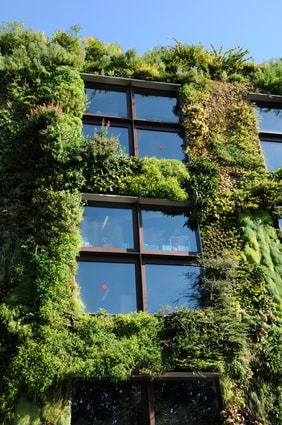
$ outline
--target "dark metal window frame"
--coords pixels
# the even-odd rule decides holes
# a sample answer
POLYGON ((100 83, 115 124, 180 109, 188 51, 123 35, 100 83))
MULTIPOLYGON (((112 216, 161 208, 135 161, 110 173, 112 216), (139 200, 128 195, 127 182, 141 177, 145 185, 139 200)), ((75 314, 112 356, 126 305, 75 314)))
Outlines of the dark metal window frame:
MULTIPOLYGON (((263 108, 276 109, 282 111, 282 96, 278 95, 271 95, 259 93, 249 93, 249 99, 255 106, 263 108)), ((282 143, 282 132, 260 131, 259 134, 260 141, 282 143)), ((282 206, 275 207, 275 213, 277 217, 277 226, 279 230, 279 220, 282 216, 282 206)), ((282 236, 282 231, 281 234, 282 236)))
MULTIPOLYGON (((180 122, 174 122, 136 118, 134 100, 134 92, 140 94, 158 96, 178 98, 178 92, 180 85, 176 84, 160 83, 148 82, 140 80, 135 80, 111 77, 107 77, 95 76, 87 74, 82 74, 82 78, 84 79, 86 88, 122 92, 126 94, 127 102, 127 117, 122 117, 113 115, 95 114, 85 112, 83 118, 84 123, 100 127, 104 123, 110 122, 110 125, 117 127, 123 127, 128 128, 129 140, 129 155, 138 156, 138 146, 136 130, 140 129, 169 132, 177 134, 182 138, 184 146, 186 145, 185 137, 183 128, 180 122)), ((185 160, 187 158, 183 153, 185 160)))
POLYGON ((82 198, 87 202, 87 206, 94 206, 113 207, 122 209, 132 207, 133 213, 133 233, 135 240, 135 248, 91 247, 81 247, 78 261, 81 262, 130 263, 135 265, 136 275, 136 290, 137 310, 148 311, 146 289, 145 264, 192 266, 200 267, 199 260, 202 251, 199 231, 196 231, 196 235, 198 248, 198 252, 192 252, 187 255, 187 252, 175 251, 150 250, 142 248, 142 226, 140 214, 143 208, 147 207, 158 211, 164 209, 173 209, 176 213, 183 214, 190 203, 180 204, 176 202, 154 199, 109 195, 84 194, 82 198))
MULTIPOLYGON (((273 109, 282 110, 282 96, 274 95, 270 95, 258 93, 250 93, 249 96, 250 101, 256 106, 260 108, 273 109)), ((268 131, 263 131, 262 129, 259 133, 260 140, 267 141, 282 143, 282 132, 268 131)))
MULTIPOLYGON (((220 373, 216 372, 204 372, 200 374, 188 372, 167 372, 156 378, 151 379, 145 376, 139 375, 129 378, 128 377, 128 382, 136 382, 141 384, 141 403, 143 415, 143 421, 144 425, 156 425, 154 409, 153 384, 155 382, 171 382, 180 383, 197 381, 206 382, 214 382, 216 387, 217 400, 218 406, 218 415, 225 407, 220 382, 220 373)), ((76 383, 85 382, 89 383, 94 382, 100 382, 102 384, 110 381, 106 376, 98 380, 94 378, 86 378, 82 376, 77 377, 73 378, 72 383, 74 387, 76 383)))

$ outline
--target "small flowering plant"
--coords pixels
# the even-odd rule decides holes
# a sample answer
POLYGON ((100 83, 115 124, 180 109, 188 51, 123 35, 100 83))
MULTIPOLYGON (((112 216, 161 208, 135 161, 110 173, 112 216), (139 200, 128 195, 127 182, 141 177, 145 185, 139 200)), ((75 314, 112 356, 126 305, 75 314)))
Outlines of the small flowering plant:
POLYGON ((101 166, 104 166, 114 161, 118 158, 122 157, 126 155, 125 151, 120 144, 118 137, 110 136, 109 135, 110 122, 108 121, 106 125, 103 123, 100 130, 95 129, 94 135, 90 142, 93 158, 94 159, 99 161, 101 166))
POLYGON ((126 165, 128 157, 124 149, 120 144, 118 137, 109 136, 109 131, 110 123, 109 120, 105 126, 104 122, 100 130, 96 129, 92 138, 86 140, 85 158, 84 165, 84 174, 90 190, 100 193, 112 192, 119 188, 122 183, 122 177, 124 174, 128 174, 129 171, 126 165))

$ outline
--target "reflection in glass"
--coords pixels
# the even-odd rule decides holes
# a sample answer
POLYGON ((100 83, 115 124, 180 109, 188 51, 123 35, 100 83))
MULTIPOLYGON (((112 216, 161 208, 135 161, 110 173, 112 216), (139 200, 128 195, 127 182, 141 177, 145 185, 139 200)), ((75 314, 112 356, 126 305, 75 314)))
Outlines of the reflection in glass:
POLYGON ((188 381, 153 381, 152 386, 152 393, 153 406, 142 402, 148 399, 145 395, 145 388, 141 382, 128 381, 118 384, 105 381, 77 381, 72 388, 72 396, 71 425, 144 425, 144 418, 153 415, 155 419, 154 425, 215 425, 219 423, 218 413, 221 409, 216 380, 193 379, 188 381))
POLYGON ((159 159, 165 158, 168 159, 184 160, 183 145, 183 140, 177 133, 153 130, 149 130, 137 129, 138 149, 138 157, 155 157, 159 159))
POLYGON ((127 382, 116 385, 108 382, 77 382, 72 389, 72 402, 71 425, 131 425, 143 425, 142 416, 141 393, 141 384, 134 382, 127 382))
POLYGON ((218 417, 219 407, 217 390, 215 381, 194 380, 185 382, 154 382, 154 389, 155 425, 203 425, 218 424, 218 417))
POLYGON ((277 168, 282 167, 282 142, 266 141, 261 140, 261 143, 268 171, 275 171, 277 168))
POLYGON ((109 115, 123 117, 127 117, 127 103, 126 92, 115 91, 94 89, 90 88, 86 88, 85 91, 88 99, 88 103, 86 111, 88 113, 102 115, 109 115))
POLYGON ((139 94, 135 93, 134 97, 135 101, 136 113, 136 117, 138 118, 150 120, 157 120, 171 122, 178 122, 178 118, 174 112, 177 102, 176 97, 155 96, 139 94))
POLYGON ((282 132, 282 110, 280 109, 257 107, 255 108, 258 112, 260 120, 259 123, 259 127, 261 131, 270 132, 282 132))
POLYGON ((198 252, 196 232, 192 231, 184 225, 186 220, 183 215, 168 215, 160 211, 142 210, 142 221, 144 241, 144 249, 180 252, 198 252))
POLYGON ((136 310, 136 296, 135 273, 135 265, 126 263, 83 262, 79 262, 77 276, 77 281, 80 286, 80 293, 86 309, 86 313, 94 313, 101 309, 103 309, 112 314, 125 314, 136 310))
MULTIPOLYGON (((129 141, 128 128, 122 127, 120 127, 110 126, 108 132, 108 137, 117 137, 119 141, 121 146, 124 148, 126 153, 129 154, 129 141)), ((92 139, 96 130, 100 131, 101 127, 102 126, 99 126, 91 124, 83 124, 83 135, 86 136, 90 136, 92 139)))
POLYGON ((201 268, 197 266, 167 265, 156 264, 145 264, 148 307, 148 313, 155 313, 164 308, 173 309, 184 307, 187 307, 191 309, 199 308, 201 295, 199 287, 197 284, 201 273, 201 268))
POLYGON ((279 218, 278 221, 279 226, 281 233, 282 231, 282 218, 279 218))
POLYGON ((124 208, 123 209, 115 208, 96 207, 92 206, 86 206, 84 209, 84 216, 81 225, 81 233, 84 247, 88 246, 103 247, 126 248, 134 248, 133 235, 133 223, 132 210, 124 208))

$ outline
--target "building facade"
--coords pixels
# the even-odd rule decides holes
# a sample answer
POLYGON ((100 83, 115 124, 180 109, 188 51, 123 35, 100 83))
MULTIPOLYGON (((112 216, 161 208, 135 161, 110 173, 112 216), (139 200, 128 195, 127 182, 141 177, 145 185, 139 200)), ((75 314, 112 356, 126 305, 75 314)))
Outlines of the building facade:
POLYGON ((282 202, 281 155, 281 92, 271 95, 261 93, 263 84, 258 82, 265 69, 244 61, 241 54, 214 55, 201 47, 180 45, 154 51, 154 61, 150 55, 135 62, 120 53, 99 56, 95 39, 82 46, 78 38, 59 32, 49 41, 42 35, 17 26, 0 35, 1 62, 0 67, 0 248, 0 340, 1 360, 0 423, 4 425, 79 425, 83 424, 156 425, 204 425, 211 424, 280 425, 282 420, 281 354, 282 286, 281 209, 282 202))

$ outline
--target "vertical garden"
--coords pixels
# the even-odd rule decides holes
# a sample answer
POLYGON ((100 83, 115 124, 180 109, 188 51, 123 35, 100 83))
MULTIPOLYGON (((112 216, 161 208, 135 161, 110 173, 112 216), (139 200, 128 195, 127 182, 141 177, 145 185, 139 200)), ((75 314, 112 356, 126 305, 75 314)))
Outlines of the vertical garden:
POLYGON ((133 48, 124 53, 117 44, 105 45, 95 38, 81 39, 76 27, 65 33, 57 31, 52 39, 19 24, 6 24, 0 28, 0 344, 1 359, 0 423, 4 425, 70 425, 70 391, 73 377, 79 376, 101 378, 107 376, 111 382, 122 382, 136 374, 155 377, 167 371, 220 372, 225 407, 220 420, 222 424, 279 425, 282 420, 282 330, 282 249, 275 211, 282 202, 281 168, 271 174, 266 170, 258 136, 258 118, 248 98, 249 91, 282 94, 281 60, 257 65, 239 47, 226 51, 186 45, 175 40, 175 46, 152 49, 140 57, 133 48), (210 304, 203 310, 177 310, 167 316, 147 314, 143 312, 114 316, 103 313, 93 316, 84 315, 76 279, 77 257, 81 243, 79 227, 82 216, 82 191, 153 197, 190 202, 188 226, 200 226, 203 254, 200 260, 205 270, 202 284, 208 294, 210 304), (180 83, 181 116, 188 143, 189 163, 151 158, 135 158, 124 155, 117 141, 108 139, 106 127, 95 136, 95 143, 82 136, 82 118, 86 103, 81 72, 180 83))

